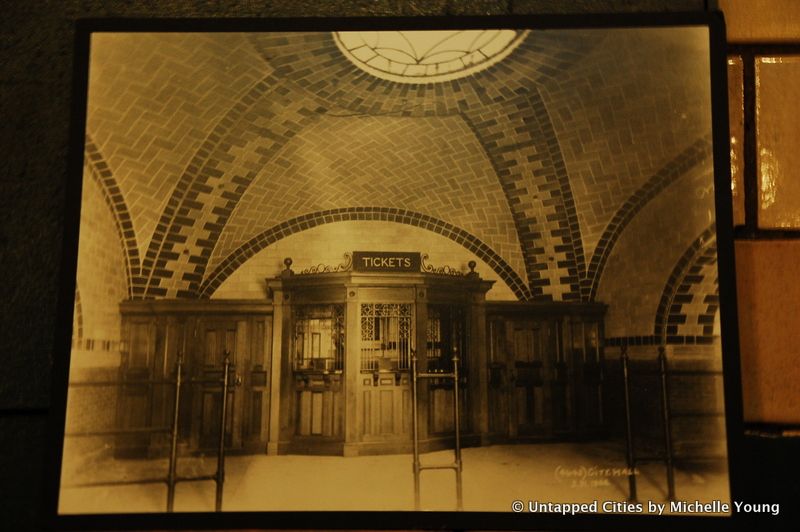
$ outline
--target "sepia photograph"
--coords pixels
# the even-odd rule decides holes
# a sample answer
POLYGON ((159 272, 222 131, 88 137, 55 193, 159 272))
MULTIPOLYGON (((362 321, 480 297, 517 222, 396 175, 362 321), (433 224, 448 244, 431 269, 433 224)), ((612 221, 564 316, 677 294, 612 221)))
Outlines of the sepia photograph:
POLYGON ((91 31, 89 41, 80 207, 72 329, 57 512, 62 515, 210 512, 470 512, 726 516, 731 513, 724 362, 724 326, 736 309, 721 308, 718 258, 717 239, 732 239, 730 175, 715 175, 716 138, 712 134, 712 41, 708 25, 540 28, 520 23, 480 27, 373 27, 364 22, 313 31, 91 31), (717 221, 716 201, 729 206, 717 221))

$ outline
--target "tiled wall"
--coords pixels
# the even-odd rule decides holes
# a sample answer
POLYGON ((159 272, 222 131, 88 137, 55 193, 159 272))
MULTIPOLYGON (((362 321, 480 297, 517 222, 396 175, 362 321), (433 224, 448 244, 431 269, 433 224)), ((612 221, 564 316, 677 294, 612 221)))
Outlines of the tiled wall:
POLYGON ((668 186, 633 217, 612 248, 598 286, 597 300, 609 303, 606 327, 606 337, 643 336, 656 334, 655 328, 662 296, 677 266, 677 276, 683 275, 687 264, 678 264, 693 260, 697 245, 705 249, 714 238, 713 231, 708 231, 714 224, 714 192, 709 186, 711 179, 709 166, 701 165, 695 167, 668 186))
POLYGON ((465 272, 469 271, 467 264, 471 259, 479 263, 475 271, 484 279, 496 281, 486 297, 491 300, 513 300, 517 298, 508 286, 488 264, 459 244, 437 233, 418 227, 383 221, 343 221, 319 226, 292 235, 264 248, 237 268, 216 290, 211 297, 222 299, 263 299, 267 297, 265 278, 278 276, 284 268, 283 260, 289 256, 293 261, 292 270, 296 273, 320 264, 335 266, 346 262, 343 254, 355 251, 416 251, 429 254, 427 263, 437 267, 446 265, 465 272))
MULTIPOLYGON (((74 326, 70 362, 70 381, 106 380, 116 378, 120 360, 121 321, 118 304, 128 297, 125 262, 120 233, 98 176, 87 165, 84 175, 81 208, 81 232, 79 242, 78 270, 73 319, 74 326)), ((111 429, 116 412, 116 387, 82 387, 70 389, 67 405, 67 429, 71 431, 111 429)), ((69 450, 85 456, 108 452, 109 440, 101 438, 71 438, 69 450)))
POLYGON ((101 36, 95 44, 104 48, 92 57, 89 130, 97 152, 115 175, 133 225, 127 243, 133 297, 195 297, 206 292, 212 277, 257 236, 287 220, 328 209, 364 207, 401 208, 436 216, 490 245, 524 285, 513 289, 523 299, 590 300, 594 295, 609 252, 632 215, 664 184, 708 160, 708 78, 705 72, 704 32, 685 28, 679 36, 663 31, 616 30, 600 40, 596 32, 533 32, 507 59, 476 75, 444 83, 413 86, 366 77, 341 55, 329 33, 203 36, 190 52, 185 39, 174 35, 149 36, 135 42, 124 36, 101 36), (272 208, 261 208, 267 198, 272 208))
POLYGON ((120 337, 120 317, 118 304, 127 298, 127 275, 121 241, 117 226, 98 180, 94 177, 87 166, 84 174, 81 210, 81 232, 79 240, 77 285, 80 301, 81 338, 74 338, 77 348, 90 350, 99 349, 109 351, 117 348, 120 337))
MULTIPOLYGON (((225 227, 209 262, 209 269, 213 269, 240 245, 264 230, 302 213, 345 207, 366 207, 377 206, 407 209, 440 218, 473 234, 495 250, 525 279, 525 271, 511 211, 491 164, 481 144, 465 122, 458 116, 434 117, 354 116, 349 112, 340 116, 323 115, 288 142, 274 160, 265 165, 243 195, 225 227)), ((236 153, 258 149, 258 142, 253 142, 236 153)))

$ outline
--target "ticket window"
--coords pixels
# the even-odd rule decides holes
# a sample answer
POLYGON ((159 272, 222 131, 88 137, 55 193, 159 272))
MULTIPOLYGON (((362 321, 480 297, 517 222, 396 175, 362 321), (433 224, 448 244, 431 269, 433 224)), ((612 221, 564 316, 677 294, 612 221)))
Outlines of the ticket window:
POLYGON ((318 372, 342 372, 344 361, 345 331, 344 324, 344 305, 303 305, 296 308, 295 319, 293 369, 297 372, 313 371, 318 372))
POLYGON ((410 365, 413 331, 413 305, 409 304, 381 303, 363 303, 361 307, 361 370, 366 372, 379 371, 404 371, 409 369, 410 365))
POLYGON ((427 356, 428 370, 434 372, 448 372, 452 370, 453 347, 457 348, 460 360, 459 369, 464 375, 467 364, 467 357, 464 313, 461 307, 449 305, 430 305, 428 309, 427 344, 427 356))
MULTIPOLYGON (((465 314, 462 307, 455 305, 434 305, 428 305, 428 319, 426 335, 427 350, 427 371, 433 373, 448 373, 453 371, 453 347, 457 349, 459 360, 460 390, 458 399, 462 413, 469 412, 467 377, 467 362, 469 355, 466 344, 466 331, 465 314)), ((452 434, 454 429, 453 408, 453 381, 449 379, 432 379, 427 381, 428 391, 428 433, 434 435, 452 434)), ((461 429, 468 432, 471 427, 471 415, 461 415, 461 429)))
POLYGON ((340 441, 343 433, 343 423, 341 413, 336 406, 341 403, 343 374, 345 355, 345 340, 344 305, 340 304, 325 305, 296 305, 293 311, 293 334, 291 350, 292 366, 294 374, 293 411, 290 417, 293 421, 296 444, 305 449, 310 439, 318 442, 331 441, 340 441))
MULTIPOLYGON (((411 429, 411 406, 409 372, 412 353, 414 334, 414 305, 405 303, 360 303, 360 372, 358 382, 357 428, 360 441, 368 444, 408 441, 411 429)), ((396 447, 398 453, 401 447, 396 447)))

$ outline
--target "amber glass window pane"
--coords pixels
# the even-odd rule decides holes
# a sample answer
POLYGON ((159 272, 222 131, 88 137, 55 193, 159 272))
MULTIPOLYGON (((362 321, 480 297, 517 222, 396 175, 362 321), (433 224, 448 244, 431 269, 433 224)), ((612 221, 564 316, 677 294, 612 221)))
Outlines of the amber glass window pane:
POLYGON ((765 56, 756 58, 756 90, 757 156, 759 196, 759 226, 763 228, 800 228, 800 125, 800 56, 765 56))
POLYGON ((730 141, 731 186, 733 203, 733 219, 734 225, 743 225, 745 221, 743 166, 744 113, 743 90, 743 71, 742 60, 740 56, 730 56, 728 60, 728 92, 730 141))

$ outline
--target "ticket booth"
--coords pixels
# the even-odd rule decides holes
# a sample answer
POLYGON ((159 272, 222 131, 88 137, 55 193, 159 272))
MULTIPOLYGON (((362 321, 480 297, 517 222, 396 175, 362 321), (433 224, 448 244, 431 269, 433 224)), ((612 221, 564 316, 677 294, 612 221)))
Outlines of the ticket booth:
POLYGON ((459 395, 456 399, 452 379, 426 379, 418 388, 420 451, 453 447, 453 401, 459 400, 463 446, 602 436, 605 426, 603 403, 603 319, 607 307, 601 303, 540 301, 486 302, 486 295, 495 282, 482 279, 471 261, 467 271, 429 264, 420 252, 353 252, 338 266, 319 266, 295 272, 289 257, 281 274, 266 280, 269 296, 264 300, 183 300, 131 301, 121 304, 124 344, 120 369, 121 382, 117 404, 119 428, 134 431, 117 441, 117 455, 160 455, 167 447, 166 436, 135 433, 139 428, 167 426, 172 412, 170 388, 154 383, 172 378, 177 358, 183 356, 185 376, 179 423, 181 445, 191 452, 207 452, 218 439, 222 399, 218 381, 226 357, 232 365, 235 385, 226 407, 225 441, 229 452, 287 454, 353 455, 408 453, 412 450, 411 360, 416 357, 419 372, 449 374, 454 353, 459 354, 459 395))
MULTIPOLYGON (((462 427, 467 439, 478 443, 489 427, 485 396, 485 295, 494 282, 481 279, 472 262, 468 272, 428 265, 420 253, 380 252, 354 252, 342 266, 313 268, 299 272, 293 271, 291 258, 285 261, 286 268, 279 276, 266 280, 274 303, 273 369, 273 399, 268 452, 284 453, 358 455, 411 452, 411 385, 409 375, 411 358, 416 356, 421 371, 450 371, 454 349, 460 356, 462 427)), ((451 383, 434 381, 420 392, 420 421, 421 449, 429 450, 451 446, 453 393, 451 383)))

